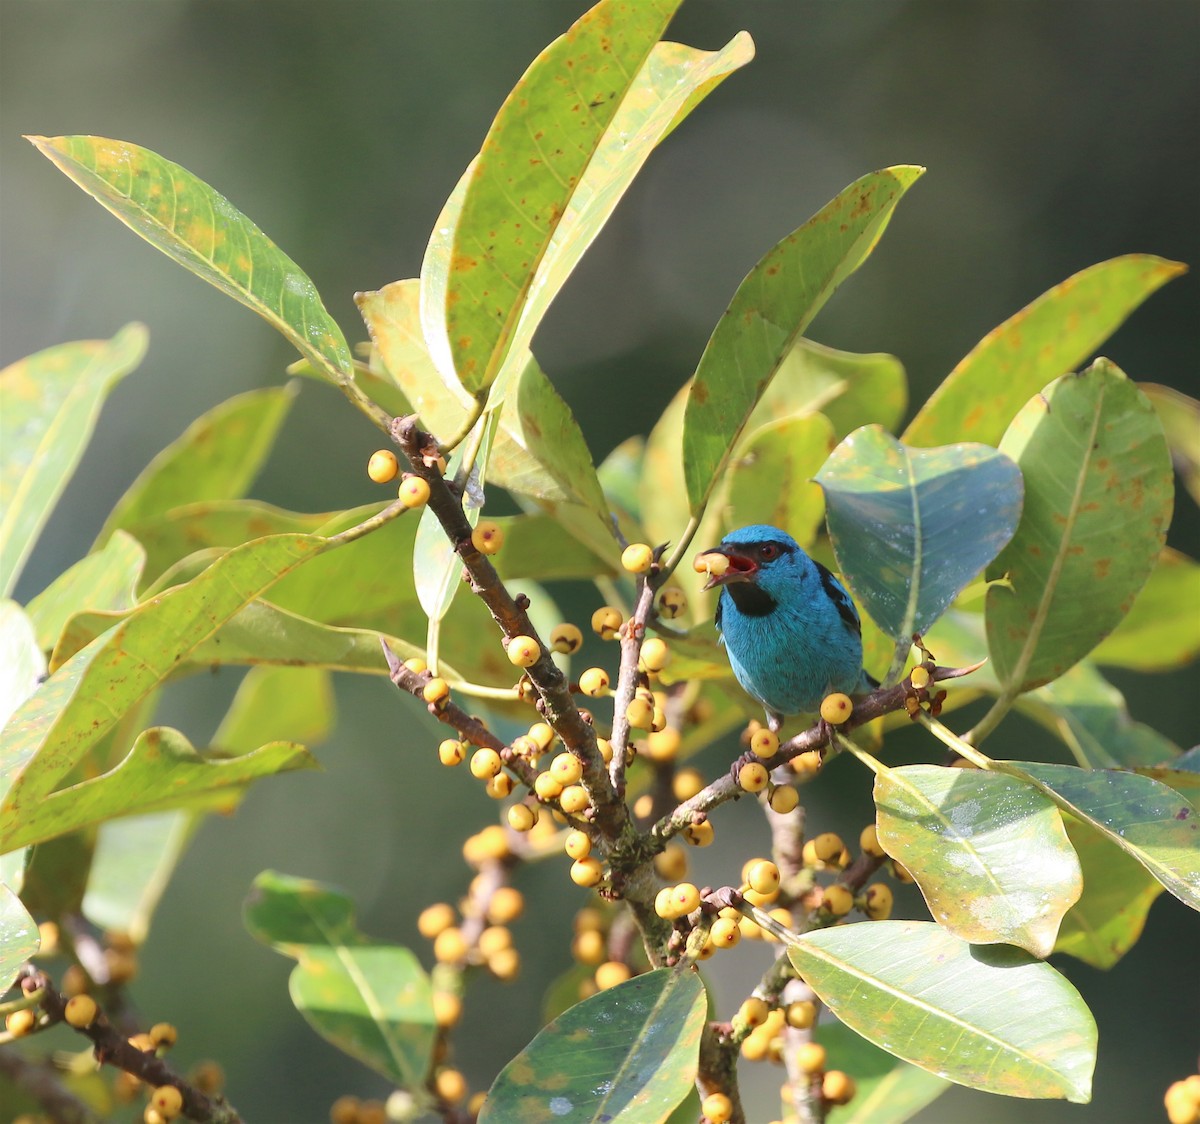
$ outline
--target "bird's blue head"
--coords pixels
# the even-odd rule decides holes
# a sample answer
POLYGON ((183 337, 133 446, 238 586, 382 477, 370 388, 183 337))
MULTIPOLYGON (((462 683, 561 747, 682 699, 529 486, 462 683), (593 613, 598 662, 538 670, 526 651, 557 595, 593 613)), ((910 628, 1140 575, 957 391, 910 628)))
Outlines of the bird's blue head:
POLYGON ((718 546, 698 555, 697 568, 708 569, 709 575, 705 588, 725 587, 739 605, 752 614, 769 611, 805 578, 814 564, 795 539, 779 528, 764 524, 753 524, 731 531, 718 546), (725 562, 717 566, 702 562, 714 555, 720 556, 725 562))

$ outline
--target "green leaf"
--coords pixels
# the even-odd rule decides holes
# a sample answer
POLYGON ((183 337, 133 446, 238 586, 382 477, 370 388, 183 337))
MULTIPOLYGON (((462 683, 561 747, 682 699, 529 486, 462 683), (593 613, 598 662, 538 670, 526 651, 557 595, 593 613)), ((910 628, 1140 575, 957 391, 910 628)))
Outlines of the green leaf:
POLYGON ((37 640, 33 623, 19 605, 7 599, 0 599, 0 728, 4 727, 9 719, 36 689, 46 671, 46 661, 37 640))
POLYGON ((570 1124, 605 1121, 614 1124, 654 1124, 665 1120, 686 1096, 695 1079, 706 1008, 705 989, 693 970, 658 969, 630 979, 575 1005, 544 1028, 498 1075, 482 1108, 478 1124, 520 1120, 552 1120, 570 1124))
POLYGON ((182 167, 149 150, 127 142, 91 136, 31 137, 26 138, 78 185, 144 239, 184 267, 260 315, 330 378, 339 383, 352 379, 353 359, 341 331, 324 307, 311 280, 284 252, 223 196, 182 167))
POLYGON ((20 832, 24 818, 128 711, 162 684, 199 644, 210 638, 230 617, 273 585, 282 576, 328 546, 325 539, 308 536, 281 536, 255 541, 228 553, 186 586, 180 586, 143 605, 60 667, 23 705, 0 736, 0 774, 10 781, 0 814, 0 840, 20 832))
POLYGON ((923 634, 1012 537, 1020 516, 1022 497, 1021 474, 1010 458, 983 445, 959 444, 928 450, 909 449, 876 425, 855 431, 840 444, 816 477, 825 494, 829 532, 841 572, 867 613, 895 641, 909 641, 915 631, 923 634))
POLYGON ((641 466, 646 444, 644 437, 635 434, 614 447, 598 467, 597 474, 603 491, 609 503, 626 518, 636 523, 641 522, 641 510, 638 492, 641 466))
POLYGON ((145 574, 160 577, 182 560, 201 551, 216 547, 226 551, 252 540, 280 534, 312 534, 327 525, 341 513, 295 513, 255 500, 231 499, 187 503, 170 509, 158 516, 131 526, 130 531, 146 550, 145 574))
POLYGON ((1170 387, 1149 383, 1142 383, 1141 388, 1154 406, 1162 423, 1175 468, 1194 501, 1200 505, 1200 402, 1170 387))
POLYGON ((1147 671, 1171 670, 1193 661, 1200 653, 1200 630, 1185 609, 1200 605, 1200 564, 1167 546, 1160 554, 1154 569, 1133 604, 1132 608, 1116 628, 1093 652, 1091 658, 1098 663, 1147 671))
POLYGON ((225 753, 244 754, 274 737, 315 746, 326 739, 336 722, 335 701, 329 672, 323 668, 288 666, 252 667, 243 680, 212 741, 213 745, 225 753))
POLYGON ((862 425, 877 424, 890 431, 895 430, 907 407, 907 383, 903 366, 895 356, 882 353, 861 354, 838 350, 801 337, 786 355, 776 375, 764 392, 749 422, 750 428, 797 414, 822 413, 829 419, 839 440, 862 425))
POLYGON ((6 885, 0 882, 0 987, 6 992, 20 967, 38 950, 40 943, 38 926, 30 916, 15 893, 6 885))
POLYGON ((1096 829, 1139 862, 1172 894, 1194 909, 1200 910, 1200 812, 1171 788, 1150 777, 1121 771, 1080 769, 1070 766, 1031 762, 994 762, 993 768, 1030 781, 1065 810, 1096 829))
POLYGON ((726 527, 763 523, 785 528, 802 546, 809 547, 816 537, 824 515, 824 496, 814 479, 836 445, 833 426, 823 414, 810 414, 782 419, 759 428, 750 434, 739 450, 731 466, 725 518, 726 527))
POLYGON ((841 1023, 822 1023, 815 1029, 815 1039, 826 1049, 826 1067, 853 1075, 857 1090, 850 1104, 831 1107, 827 1119, 832 1124, 903 1124, 949 1088, 949 1082, 913 1065, 901 1061, 875 1046, 841 1023))
POLYGON ((1162 886, 1137 862, 1101 834, 1068 814, 1063 816, 1067 834, 1078 856, 1083 871, 1084 889, 1081 898, 1064 917, 1055 948, 1056 952, 1069 954, 1096 968, 1107 969, 1115 965, 1140 937, 1151 905, 1162 891, 1162 886))
POLYGON ((147 815, 131 816, 103 824, 98 828, 82 910, 87 919, 103 930, 126 933, 139 946, 146 940, 154 912, 181 857, 202 819, 199 815, 181 811, 166 811, 147 815))
POLYGON ((317 767, 317 763, 300 745, 276 741, 231 759, 212 759, 201 756, 182 733, 167 727, 154 727, 140 735, 126 759, 107 773, 40 797, 33 805, 24 807, 18 819, 11 814, 12 804, 6 805, 0 836, 0 848, 6 851, 36 843, 122 816, 182 808, 230 811, 238 804, 245 788, 255 780, 281 772, 317 767))
POLYGON ((1019 463, 1025 480, 1026 500, 1016 536, 988 569, 988 579, 1008 578, 989 587, 985 606, 989 651, 1000 683, 1011 696, 1051 681, 1085 656, 1118 625, 1151 572, 1161 550, 1171 514, 1173 479, 1162 429, 1149 402, 1120 370, 1102 358, 1081 375, 1061 377, 1025 405, 1005 434, 1000 448, 1019 463))
POLYGON ((1147 725, 1134 721, 1129 714, 1122 694, 1088 661, 1077 665, 1054 681, 1020 698, 1017 708, 1033 717, 1060 737, 1072 752, 1078 765, 1084 768, 1132 767, 1166 763, 1177 757, 1180 750, 1171 741, 1147 725))
POLYGON ((1050 966, 1011 946, 971 946, 932 922, 878 921, 809 932, 787 947, 789 958, 809 985, 841 1021, 863 1037, 893 1055, 958 1084, 1008 1096, 1067 1099, 1076 1103, 1088 1103, 1098 1035, 1094 1020, 1074 986, 1050 966))
POLYGON ((1148 255, 1132 254, 1102 262, 1076 274, 1050 290, 992 331, 961 361, 917 413, 902 438, 909 444, 925 446, 964 438, 995 446, 1024 403, 1051 381, 1081 365, 1152 292, 1187 269, 1184 265, 1148 255))
POLYGON ((836 288, 864 262, 881 235, 901 197, 923 172, 921 168, 903 165, 866 175, 851 185, 802 226, 773 247, 742 282, 713 333, 700 360, 687 402, 683 428, 683 465, 691 515, 701 513, 759 399, 810 322, 836 288))
MULTIPOLYGON (((452 364, 463 386, 473 395, 490 387, 509 352, 528 345, 541 313, 527 309, 535 283, 561 285, 550 271, 565 276, 607 217, 607 207, 590 233, 582 222, 576 235, 584 245, 551 251, 570 210, 586 208, 592 191, 609 190, 620 177, 622 161, 606 155, 603 147, 608 132, 680 0, 647 0, 636 6, 602 0, 536 57, 498 112, 475 163, 455 227, 442 307, 452 364), (598 176, 584 183, 593 161, 599 161, 598 176)), ((629 179, 677 114, 678 105, 630 157, 629 179)), ((608 143, 618 146, 618 133, 608 143)))
POLYGON ((109 391, 139 364, 147 349, 148 337, 145 326, 131 323, 109 341, 85 341, 60 345, 35 354, 0 371, 0 445, 5 453, 0 473, 0 597, 11 592, 32 549, 53 508, 77 466, 93 430, 100 408, 109 391))
POLYGON ((544 581, 574 579, 591 579, 599 575, 616 575, 620 568, 599 557, 566 529, 559 520, 543 513, 495 518, 495 522, 502 528, 505 538, 504 548, 492 560, 501 579, 534 578, 544 581))
POLYGON ((136 589, 144 569, 146 554, 139 542, 123 531, 116 531, 100 551, 88 555, 64 572, 26 607, 35 628, 39 646, 46 651, 52 650, 71 617, 77 613, 97 611, 120 611, 131 609, 136 602, 136 589))
POLYGON ((267 871, 257 877, 244 906, 244 924, 255 938, 296 961, 289 983, 293 1003, 313 1028, 329 1042, 410 1092, 418 1093, 427 1079, 436 1032, 430 981, 410 949, 374 942, 357 930, 352 902, 332 887, 267 871))
POLYGON ((963 940, 982 944, 1003 943, 1017 945, 1042 960, 1053 951, 1062 917, 1078 899, 1083 887, 1080 868, 1054 803, 1023 782, 1000 774, 928 765, 916 765, 884 770, 876 774, 874 792, 880 842, 889 855, 899 860, 915 878, 936 921, 963 940))
POLYGON ((106 520, 93 548, 101 548, 119 527, 141 539, 140 526, 155 524, 164 514, 180 505, 240 498, 253 482, 270 452, 297 391, 294 385, 261 389, 239 394, 204 413, 154 458, 122 496, 106 520))

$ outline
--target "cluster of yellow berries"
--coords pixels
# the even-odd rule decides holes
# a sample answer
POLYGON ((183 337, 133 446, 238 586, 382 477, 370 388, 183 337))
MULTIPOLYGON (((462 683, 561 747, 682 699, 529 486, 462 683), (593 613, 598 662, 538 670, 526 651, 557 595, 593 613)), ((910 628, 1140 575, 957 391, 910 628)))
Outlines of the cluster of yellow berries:
POLYGON ((1200 1124, 1200 1074, 1194 1074, 1184 1079, 1174 1082, 1167 1090, 1164 1096, 1164 1104, 1169 1124, 1200 1124))
MULTIPOLYGON (((839 882, 816 888, 805 900, 807 905, 820 908, 823 912, 834 918, 844 917, 856 908, 871 920, 886 920, 891 916, 894 900, 893 892, 885 882, 873 883, 856 895, 850 888, 839 882)), ((850 864, 850 855, 843 841, 836 833, 826 832, 808 839, 802 849, 802 863, 816 871, 839 873, 850 864)), ((879 859, 884 853, 878 842, 875 824, 868 824, 861 833, 859 843, 863 853, 879 859)), ((899 871, 903 871, 899 864, 895 864, 899 871)))
POLYGON ((388 1124, 387 1107, 384 1102, 375 1099, 362 1100, 352 1095, 345 1095, 338 1098, 330 1108, 329 1115, 330 1124, 388 1124))
POLYGON ((571 948, 573 957, 578 963, 594 968, 592 975, 581 982, 578 994, 583 999, 624 982, 635 974, 633 968, 623 961, 609 959, 606 914, 599 909, 589 906, 579 910, 574 920, 574 935, 571 948))
MULTIPOLYGON (((488 897, 483 918, 476 917, 473 891, 460 904, 461 913, 447 902, 434 903, 418 915, 417 928, 421 935, 432 942, 435 960, 440 964, 458 968, 471 964, 481 965, 499 980, 508 981, 515 979, 521 967, 520 954, 515 947, 509 926, 522 915, 525 903, 522 893, 513 887, 500 886, 488 897), (466 920, 474 920, 477 931, 472 944, 464 930, 466 920)), ((433 1000, 435 1019, 440 1027, 447 1028, 456 1024, 461 1016, 461 996, 456 990, 442 989, 434 991, 433 1000)))

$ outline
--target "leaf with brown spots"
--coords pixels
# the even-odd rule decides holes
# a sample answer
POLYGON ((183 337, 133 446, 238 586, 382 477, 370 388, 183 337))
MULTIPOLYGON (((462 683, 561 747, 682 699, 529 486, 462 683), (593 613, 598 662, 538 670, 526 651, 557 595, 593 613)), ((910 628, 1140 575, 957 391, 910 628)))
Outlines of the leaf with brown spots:
POLYGON ((988 646, 998 679, 1009 698, 1051 681, 1083 658, 1120 623, 1149 576, 1163 546, 1173 506, 1173 480, 1165 438, 1152 406, 1131 380, 1103 358, 1081 374, 1058 379, 1023 407, 1005 435, 1000 448, 1018 461, 1025 479, 1026 499, 1020 525, 1012 541, 988 569, 988 579, 1008 578, 989 587, 986 604, 988 646), (1099 561, 1108 561, 1107 577, 1099 577, 1099 561))
POLYGON ((813 318, 839 285, 863 263, 878 241, 900 199, 923 172, 923 168, 903 165, 866 175, 848 187, 806 223, 773 246, 744 279, 714 331, 699 362, 686 409, 683 428, 683 468, 691 516, 701 513, 727 466, 737 441, 765 390, 813 318))
POLYGON ((181 265, 262 316, 330 379, 340 383, 352 380, 352 357, 341 330, 324 307, 312 281, 262 230, 215 190, 182 167, 145 148, 127 142, 92 136, 29 137, 30 141, 65 174, 145 240, 181 265))
POLYGON ((1151 293, 1186 270, 1185 265, 1149 255, 1132 254, 1106 261, 1079 272, 1047 292, 989 333, 954 369, 920 409, 903 436, 908 444, 927 446, 955 440, 970 440, 996 445, 1022 405, 1045 384, 1082 364, 1151 293))

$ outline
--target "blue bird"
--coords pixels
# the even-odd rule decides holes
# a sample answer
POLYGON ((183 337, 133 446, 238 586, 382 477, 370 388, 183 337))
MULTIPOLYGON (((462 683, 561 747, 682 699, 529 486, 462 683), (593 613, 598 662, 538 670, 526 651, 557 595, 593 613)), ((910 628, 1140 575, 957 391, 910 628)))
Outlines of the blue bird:
POLYGON ((878 685, 862 668, 861 620, 849 593, 828 569, 811 558, 790 535, 775 527, 757 523, 730 532, 718 546, 699 555, 696 568, 710 569, 706 588, 721 587, 715 621, 738 683, 766 709, 771 729, 778 730, 785 715, 818 712, 822 699, 831 692, 864 693, 878 685), (704 560, 710 555, 720 555, 726 562, 715 565, 704 560))

